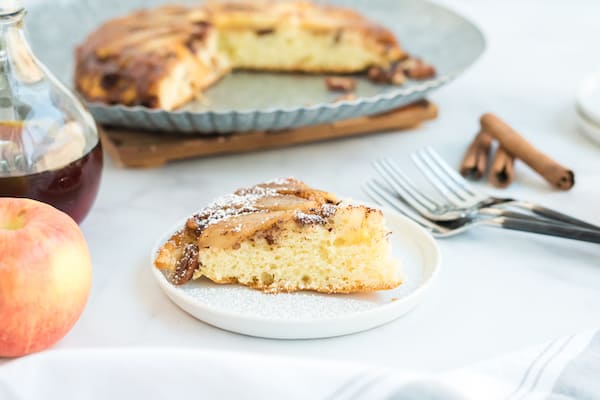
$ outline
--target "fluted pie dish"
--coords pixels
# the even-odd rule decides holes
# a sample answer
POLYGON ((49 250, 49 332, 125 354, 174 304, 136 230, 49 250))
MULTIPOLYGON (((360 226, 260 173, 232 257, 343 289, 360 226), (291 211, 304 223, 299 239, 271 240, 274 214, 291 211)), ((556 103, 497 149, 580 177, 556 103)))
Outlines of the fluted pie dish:
MULTIPOLYGON (((159 131, 165 134, 180 133, 196 134, 261 130, 274 130, 323 123, 386 111, 416 101, 455 77, 476 60, 484 49, 484 39, 477 28, 457 14, 438 5, 420 0, 326 0, 318 3, 349 8, 375 24, 385 27, 399 40, 402 51, 420 57, 435 66, 437 74, 433 78, 422 80, 407 79, 402 86, 372 83, 365 77, 357 77, 358 84, 354 92, 355 98, 339 101, 340 94, 327 90, 322 74, 254 72, 239 69, 227 74, 215 84, 201 91, 202 95, 171 111, 137 105, 109 104, 93 100, 87 104, 99 123, 159 131)), ((65 82, 74 84, 76 47, 85 42, 87 36, 109 20, 127 15, 141 9, 150 9, 170 2, 163 0, 107 0, 100 2, 84 2, 73 0, 64 0, 58 3, 43 2, 30 7, 30 20, 38 26, 61 25, 61 30, 32 30, 31 40, 41 59, 65 82)), ((198 0, 178 0, 176 4, 197 6, 198 0)), ((276 37, 261 32, 265 40, 276 37)), ((106 83, 111 86, 110 75, 106 83)))
POLYGON ((89 35, 76 51, 75 85, 77 89, 86 99, 111 104, 135 105, 172 110, 201 95, 203 91, 234 69, 265 71, 319 73, 348 73, 365 71, 369 67, 388 68, 392 63, 409 58, 390 31, 347 8, 320 5, 306 0, 209 0, 194 6, 170 5, 145 9, 108 21, 89 35))

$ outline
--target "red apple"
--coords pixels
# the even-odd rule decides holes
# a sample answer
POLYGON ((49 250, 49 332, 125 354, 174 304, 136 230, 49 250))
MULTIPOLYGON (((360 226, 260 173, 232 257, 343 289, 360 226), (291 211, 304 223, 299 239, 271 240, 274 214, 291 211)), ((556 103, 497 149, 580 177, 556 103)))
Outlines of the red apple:
POLYGON ((77 224, 66 214, 46 204, 28 199, 0 198, 0 357, 15 357, 46 349, 62 338, 73 326, 83 310, 89 294, 91 283, 91 260, 86 242, 77 224))

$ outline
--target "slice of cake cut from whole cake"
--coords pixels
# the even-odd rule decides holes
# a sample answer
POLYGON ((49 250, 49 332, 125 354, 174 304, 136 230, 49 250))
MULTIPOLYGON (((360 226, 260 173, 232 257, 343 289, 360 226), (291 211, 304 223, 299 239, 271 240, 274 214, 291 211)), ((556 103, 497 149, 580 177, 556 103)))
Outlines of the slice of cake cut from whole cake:
POLYGON ((399 261, 393 259, 382 212, 377 209, 338 200, 333 194, 311 188, 299 180, 288 178, 264 183, 248 188, 240 189, 215 201, 187 220, 184 227, 173 235, 159 250, 154 265, 164 271, 173 284, 180 285, 203 276, 217 283, 237 283, 272 293, 309 290, 327 293, 346 293, 390 289, 401 284, 399 261))

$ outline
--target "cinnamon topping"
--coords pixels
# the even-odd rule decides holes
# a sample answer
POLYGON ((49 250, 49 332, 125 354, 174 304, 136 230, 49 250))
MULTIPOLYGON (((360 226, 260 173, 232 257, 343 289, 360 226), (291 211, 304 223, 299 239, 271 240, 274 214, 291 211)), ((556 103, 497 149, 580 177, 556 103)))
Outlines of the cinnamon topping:
POLYGON ((317 214, 309 214, 301 211, 297 211, 294 216, 294 220, 301 225, 322 225, 326 223, 325 219, 321 215, 317 214))

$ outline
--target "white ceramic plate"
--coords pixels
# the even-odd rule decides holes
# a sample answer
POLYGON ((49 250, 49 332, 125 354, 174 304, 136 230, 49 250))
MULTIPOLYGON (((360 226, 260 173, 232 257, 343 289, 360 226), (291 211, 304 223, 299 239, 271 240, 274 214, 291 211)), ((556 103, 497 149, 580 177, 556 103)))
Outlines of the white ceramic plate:
MULTIPOLYGON (((383 208, 388 227, 392 232, 391 239, 394 257, 401 259, 404 283, 395 289, 370 293, 343 295, 331 295, 308 292, 270 294, 238 285, 217 285, 204 278, 181 286, 172 285, 160 271, 152 266, 153 273, 163 291, 177 305, 196 318, 214 326, 233 332, 259 337, 285 339, 303 339, 339 336, 367 330, 399 318, 420 303, 437 275, 441 259, 438 247, 432 236, 417 224, 395 211, 383 208)), ((152 262, 158 249, 184 222, 180 222, 177 227, 168 231, 159 240, 152 252, 152 262)))
POLYGON ((583 133, 591 139, 597 144, 600 145, 600 124, 597 124, 586 115, 577 107, 576 110, 577 122, 580 129, 583 133))
POLYGON ((600 145, 600 71, 585 77, 579 86, 576 96, 576 111, 578 123, 581 131, 591 139, 600 145))
POLYGON ((587 76, 580 84, 576 96, 576 100, 578 111, 585 116, 589 120, 595 124, 600 126, 600 71, 587 76))

